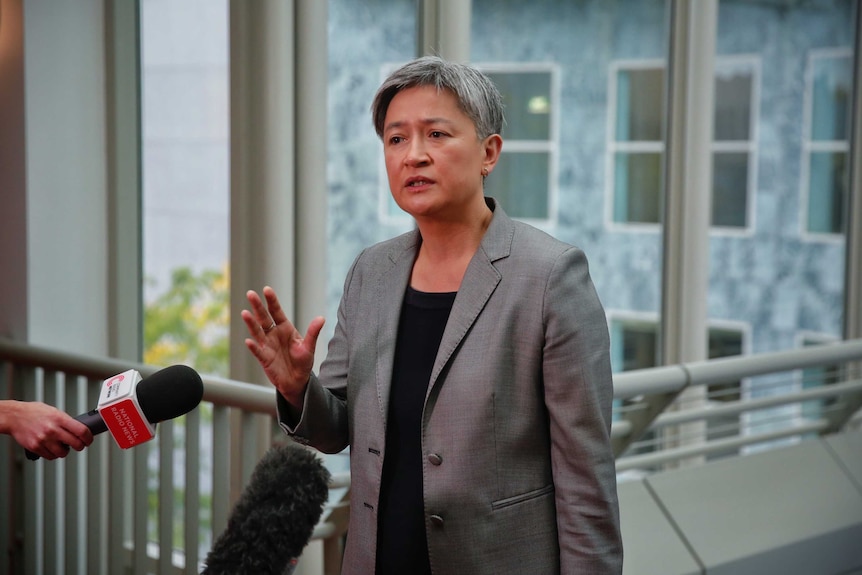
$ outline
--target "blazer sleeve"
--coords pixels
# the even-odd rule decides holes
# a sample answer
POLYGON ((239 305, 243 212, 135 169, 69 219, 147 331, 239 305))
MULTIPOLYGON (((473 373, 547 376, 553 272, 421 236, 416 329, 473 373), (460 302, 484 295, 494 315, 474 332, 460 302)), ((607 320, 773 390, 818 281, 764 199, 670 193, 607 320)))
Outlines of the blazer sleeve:
POLYGON ((622 573, 622 551, 614 458, 610 440, 613 394, 613 386, 609 353, 609 337, 605 313, 589 274, 587 259, 581 250, 572 247, 559 256, 548 278, 543 300, 543 316, 545 335, 542 366, 545 401, 550 417, 551 457, 554 479, 562 573, 622 573))
POLYGON ((364 251, 355 260, 345 279, 342 297, 338 309, 338 317, 334 333, 329 342, 326 358, 320 367, 320 375, 312 373, 307 386, 302 410, 297 421, 292 419, 285 399, 277 393, 277 407, 279 426, 298 443, 309 445, 325 453, 338 453, 347 447, 350 441, 348 422, 347 390, 349 369, 349 336, 352 324, 351 320, 361 288, 356 272, 364 251))

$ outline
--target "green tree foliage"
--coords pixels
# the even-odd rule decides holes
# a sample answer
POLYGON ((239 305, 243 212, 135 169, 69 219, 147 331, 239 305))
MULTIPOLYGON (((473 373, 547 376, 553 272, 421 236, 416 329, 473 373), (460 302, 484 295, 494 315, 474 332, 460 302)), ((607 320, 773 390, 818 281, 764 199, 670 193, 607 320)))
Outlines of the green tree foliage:
POLYGON ((228 333, 229 329, 229 286, 227 269, 217 270, 205 270, 196 275, 188 266, 174 270, 170 287, 167 291, 145 306, 144 329, 144 363, 164 366, 180 363, 190 365, 201 373, 226 377, 228 373, 229 349, 228 333))
MULTIPOLYGON (((150 365, 163 366, 178 364, 189 365, 202 374, 227 377, 229 365, 229 276, 227 268, 220 270, 205 270, 196 274, 187 266, 173 271, 170 288, 144 307, 144 362, 150 365)), ((205 554, 211 543, 211 515, 212 497, 207 488, 206 477, 211 474, 212 464, 208 453, 201 453, 201 497, 195 504, 199 510, 200 536, 200 553, 205 554)), ((152 541, 158 541, 157 529, 159 505, 157 449, 151 448, 149 460, 149 489, 148 534, 152 541)), ((174 498, 173 543, 176 549, 183 548, 183 511, 186 492, 183 482, 178 476, 173 489, 174 498)), ((174 420, 174 453, 185 458, 186 415, 174 420)), ((211 435, 212 407, 203 402, 199 407, 202 433, 211 435)))

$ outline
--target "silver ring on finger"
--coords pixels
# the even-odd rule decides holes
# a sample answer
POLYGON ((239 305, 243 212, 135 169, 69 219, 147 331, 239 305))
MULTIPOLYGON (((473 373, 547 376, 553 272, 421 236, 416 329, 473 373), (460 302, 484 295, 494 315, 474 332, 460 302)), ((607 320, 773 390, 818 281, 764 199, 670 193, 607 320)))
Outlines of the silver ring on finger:
POLYGON ((276 322, 273 320, 270 326, 266 327, 267 328, 262 328, 262 331, 265 333, 263 334, 267 334, 271 331, 276 328, 276 322))

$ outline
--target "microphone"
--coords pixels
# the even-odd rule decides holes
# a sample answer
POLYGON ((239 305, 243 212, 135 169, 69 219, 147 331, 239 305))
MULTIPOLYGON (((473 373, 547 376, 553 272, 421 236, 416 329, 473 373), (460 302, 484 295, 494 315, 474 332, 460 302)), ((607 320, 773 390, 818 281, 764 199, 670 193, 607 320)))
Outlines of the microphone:
MULTIPOLYGON (((183 365, 175 365, 160 370, 145 379, 135 370, 129 370, 104 380, 97 408, 74 418, 87 426, 94 435, 109 431, 121 448, 126 449, 150 440, 155 436, 155 424, 186 414, 199 404, 203 395, 203 384, 199 375, 194 369, 183 365)), ((36 453, 26 450, 27 458, 31 460, 40 459, 36 453)))
POLYGON ((310 450, 296 445, 274 445, 259 461, 228 519, 227 527, 215 542, 205 561, 205 568, 201 575, 292 575, 300 554, 307 544, 323 511, 323 506, 327 500, 331 475, 316 454, 310 450))

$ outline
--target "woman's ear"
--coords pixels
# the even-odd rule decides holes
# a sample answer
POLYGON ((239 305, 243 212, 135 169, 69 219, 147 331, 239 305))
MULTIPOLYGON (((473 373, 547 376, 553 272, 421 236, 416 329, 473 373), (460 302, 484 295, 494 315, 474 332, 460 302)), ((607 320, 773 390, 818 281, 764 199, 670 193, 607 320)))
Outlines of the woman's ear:
POLYGON ((501 136, 498 134, 492 134, 485 139, 483 143, 484 151, 483 167, 482 172, 486 177, 494 168, 499 158, 502 148, 503 141, 501 136))

